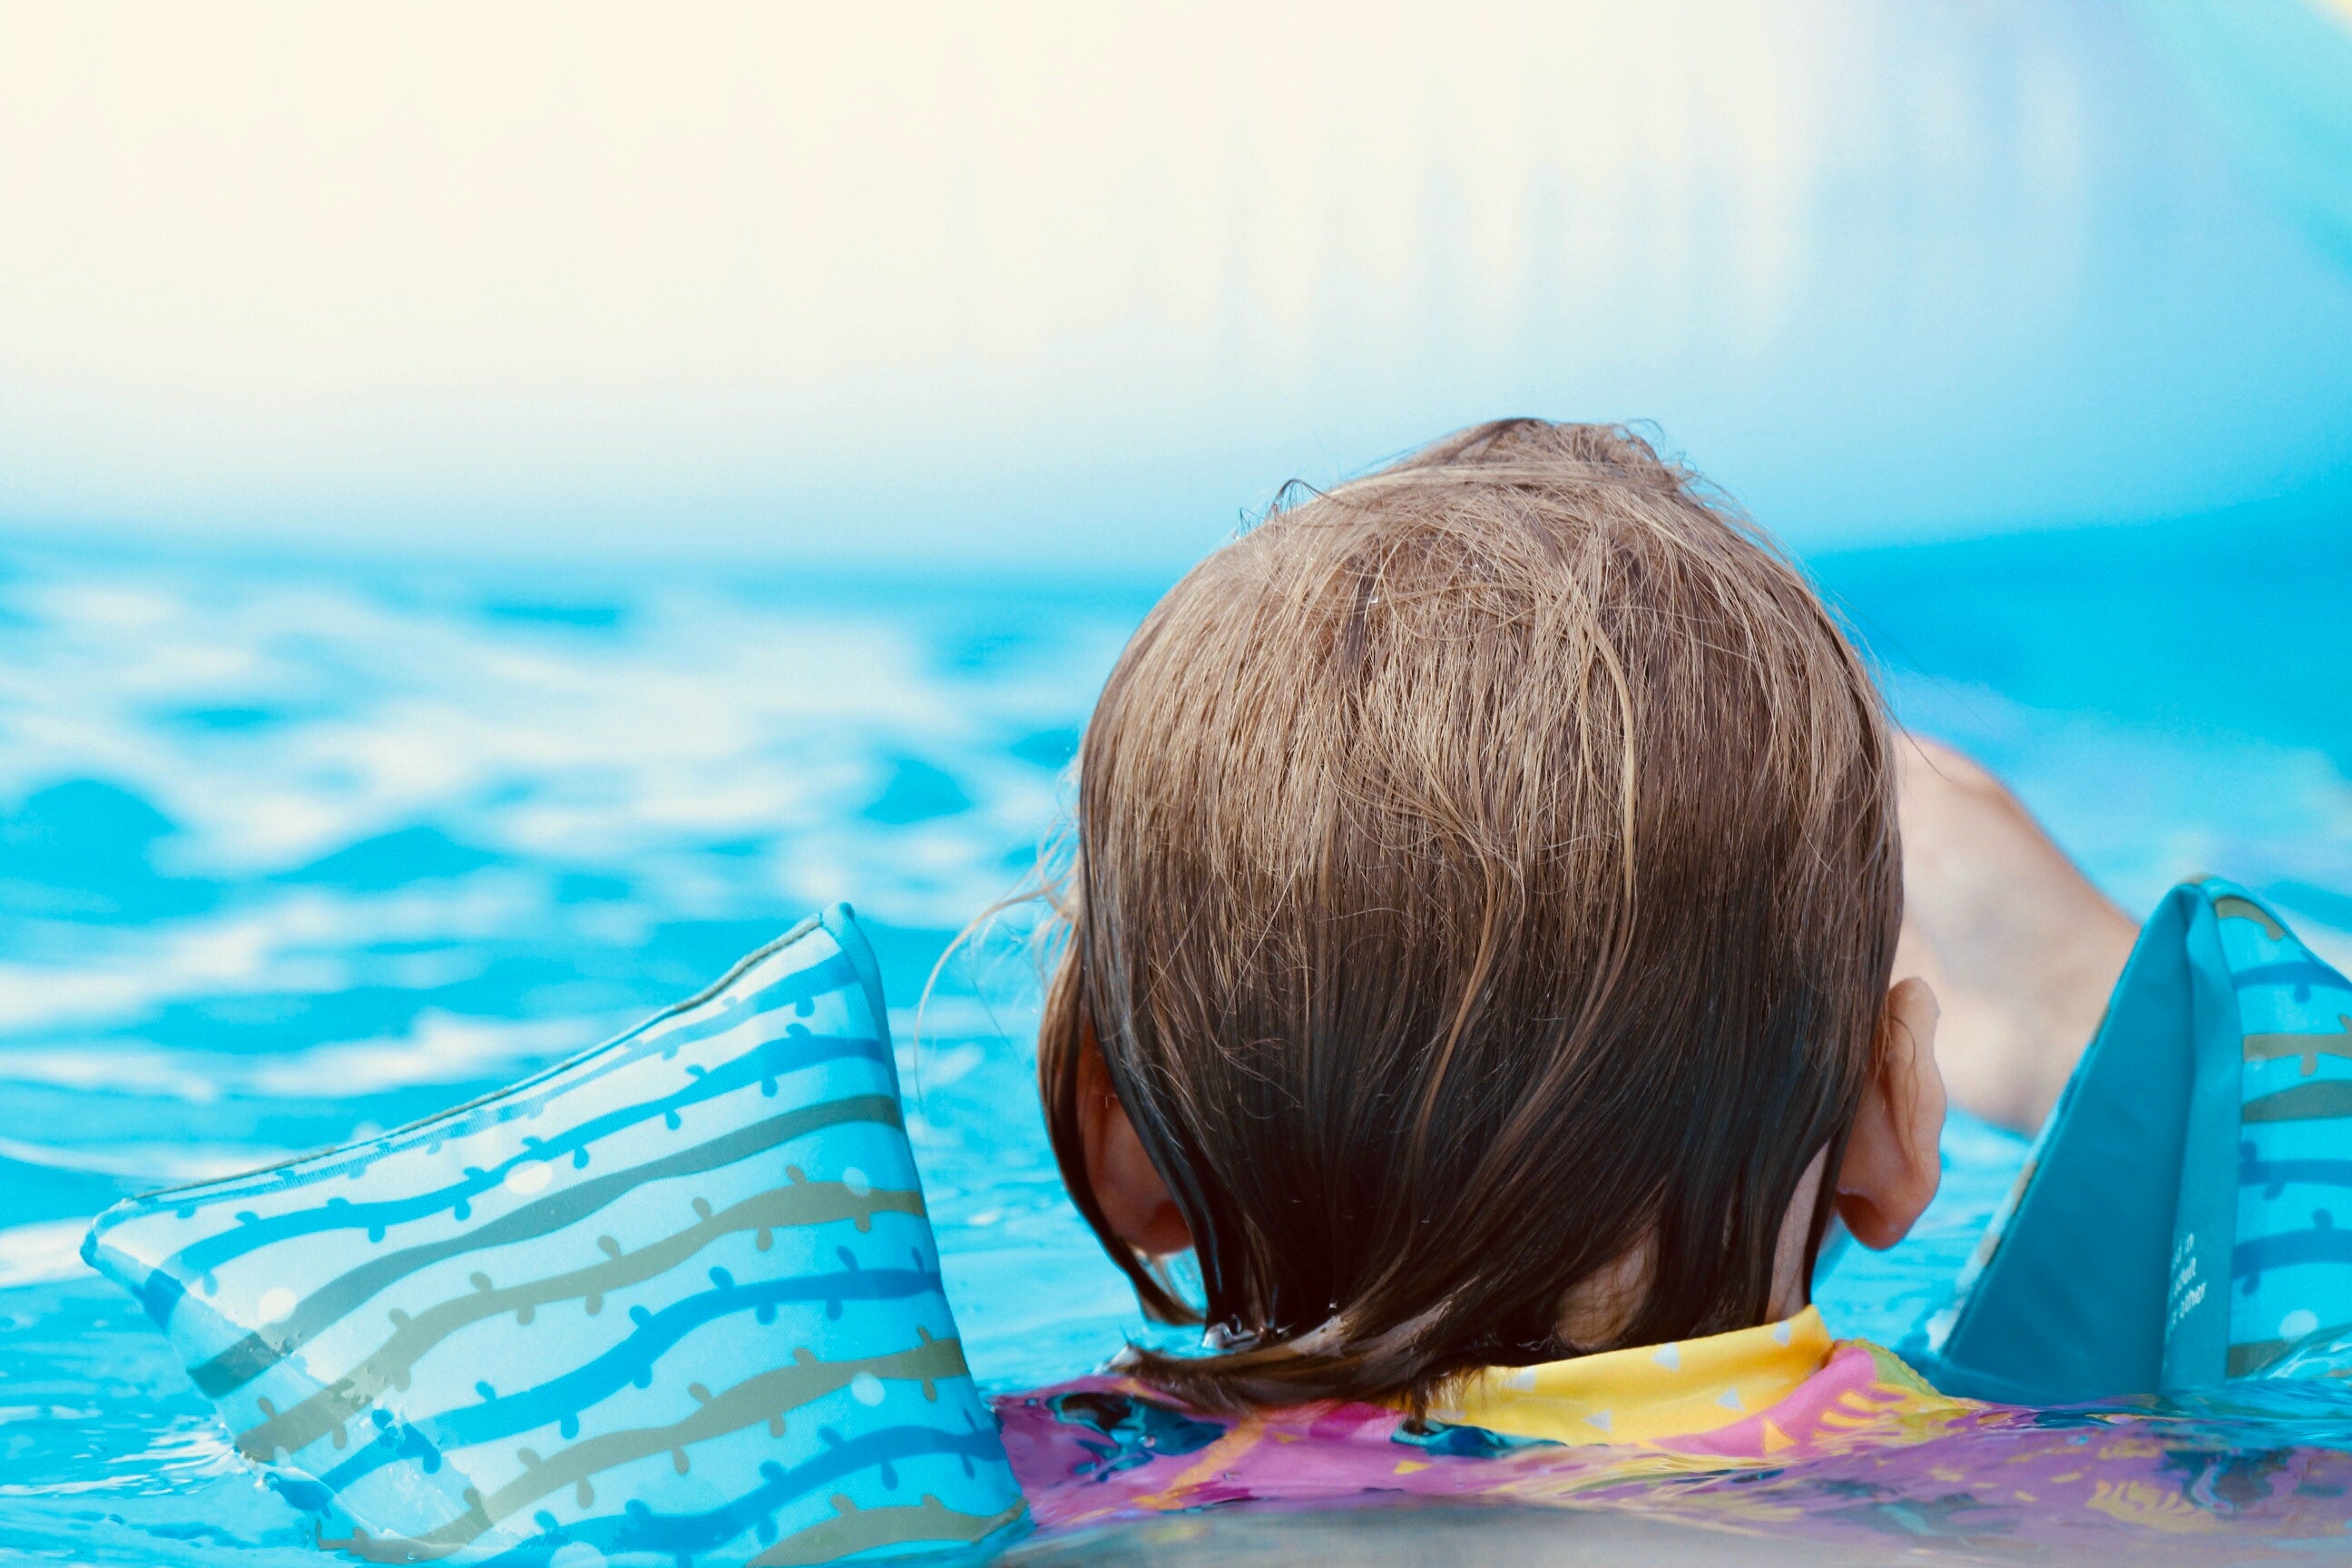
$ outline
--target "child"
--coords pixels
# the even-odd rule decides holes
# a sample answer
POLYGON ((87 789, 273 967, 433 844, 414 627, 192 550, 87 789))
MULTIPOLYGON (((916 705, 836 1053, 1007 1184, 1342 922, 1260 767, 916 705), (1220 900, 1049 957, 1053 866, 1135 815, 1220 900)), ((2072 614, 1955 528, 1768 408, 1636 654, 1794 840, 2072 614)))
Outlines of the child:
POLYGON ((709 990, 565 1064, 390 1135, 117 1205, 94 1223, 83 1253, 153 1313, 251 1459, 341 1547, 383 1561, 814 1563, 981 1540, 1030 1514, 1047 1527, 1236 1500, 1414 1492, 1694 1510, 1801 1533, 1948 1534, 2155 1562, 2219 1524, 2312 1543, 2352 1524, 2352 1459, 2257 1425, 2203 1437, 2179 1410, 2037 1408, 2253 1378, 2341 1377, 2352 1365, 2352 1228, 2334 1225, 2352 1175, 2352 988, 2247 892, 2210 879, 2174 890, 2137 940, 1997 785, 1956 759, 1893 736, 1865 667, 1796 570, 1690 477, 1621 430, 1514 421, 1476 429, 1276 517, 1197 569, 1150 616, 1112 674, 1085 742, 1068 934, 1041 1031, 1041 1079, 1050 1134, 1077 1205, 1158 1315, 1206 1322, 1204 1354, 1134 1352, 1122 1371, 999 1401, 992 1430, 954 1330, 898 1105, 878 967, 845 905, 765 945, 709 990), (1807 1298, 1830 1226, 1884 1248, 1909 1230, 1937 1188, 1944 1037, 1964 1097, 2023 1126, 2056 1102, 2019 1189, 1915 1355, 1832 1341, 1807 1298), (1191 1253, 1202 1306, 1168 1267, 1191 1253))
POLYGON ((1937 1007, 1925 983, 1890 984, 1903 904, 1893 746, 1871 677, 1798 573, 1630 437, 1525 422, 1478 429, 1269 521, 1199 567, 1149 616, 1108 680, 1081 753, 1073 925, 1040 1039, 1047 1121, 1077 1205, 1162 1316, 1186 1314, 1144 1259, 1194 1249, 1220 1354, 1139 1363, 1161 1385, 1222 1409, 1340 1396, 1423 1403, 1455 1373, 1738 1329, 1795 1313, 1832 1207, 1867 1244, 1891 1246, 1934 1195, 1944 1099, 1932 1052, 1937 1007))
MULTIPOLYGON (((1807 1302, 1815 1259, 1833 1222, 1873 1248, 1899 1241, 1937 1192, 1945 1099, 1937 986, 1955 993, 1956 1079, 1974 1110, 2028 1127, 2056 1100, 2134 934, 1987 775, 1892 733, 1868 668, 1796 567, 1698 480, 1621 428, 1512 420, 1478 427, 1274 515, 1193 570, 1145 620, 1108 679, 1083 744, 1067 931, 1040 1032, 1041 1091, 1052 1142, 1075 1203, 1155 1317, 1206 1323, 1202 1354, 1130 1351, 1121 1372, 1004 1403, 1007 1444, 1038 1518, 1049 1524, 1229 1500, 1401 1488, 1530 1496, 1623 1485, 1628 1446, 1685 1476, 1694 1457, 1748 1462, 1873 1425, 1914 1437, 2009 1418, 1938 1396, 1886 1351, 1832 1342, 1807 1302), (1183 1300, 1167 1264, 1190 1251, 1202 1302, 1183 1300), (2022 888, 2031 910, 2004 924, 1985 912, 2022 888)), ((2086 1472, 2074 1447, 2044 1505, 2086 1472)))

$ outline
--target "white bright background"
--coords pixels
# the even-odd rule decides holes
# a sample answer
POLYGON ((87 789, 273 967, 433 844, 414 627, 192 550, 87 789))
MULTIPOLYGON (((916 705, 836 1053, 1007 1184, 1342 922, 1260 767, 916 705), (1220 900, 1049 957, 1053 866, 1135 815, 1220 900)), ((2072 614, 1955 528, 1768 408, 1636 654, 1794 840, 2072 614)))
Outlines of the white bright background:
MULTIPOLYGON (((1645 4, 802 5, 0 2, 0 529, 325 549, 621 557, 658 554, 1163 573, 1196 555, 1292 474, 1324 481, 1454 426, 1502 412, 1647 419, 1803 545, 2157 517, 2352 490, 2352 253, 2267 188, 2206 91, 2214 50, 2164 6, 2076 0, 1645 0, 1645 4)), ((2347 0, 2247 0, 2294 37, 2352 30, 2347 0)))

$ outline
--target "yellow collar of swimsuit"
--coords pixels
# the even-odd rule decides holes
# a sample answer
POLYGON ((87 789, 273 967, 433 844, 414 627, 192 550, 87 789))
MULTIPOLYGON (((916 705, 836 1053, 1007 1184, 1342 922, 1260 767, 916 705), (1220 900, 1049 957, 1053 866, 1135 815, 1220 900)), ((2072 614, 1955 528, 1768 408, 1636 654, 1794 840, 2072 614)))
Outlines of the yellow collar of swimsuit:
POLYGON ((1822 1367, 1834 1347, 1817 1310, 1811 1307, 1784 1321, 1685 1342, 1629 1349, 1517 1368, 1498 1367, 1473 1375, 1449 1407, 1430 1411, 1436 1418, 1513 1436, 1570 1444, 1629 1444, 1709 1432, 1762 1411, 1783 1399, 1822 1367))

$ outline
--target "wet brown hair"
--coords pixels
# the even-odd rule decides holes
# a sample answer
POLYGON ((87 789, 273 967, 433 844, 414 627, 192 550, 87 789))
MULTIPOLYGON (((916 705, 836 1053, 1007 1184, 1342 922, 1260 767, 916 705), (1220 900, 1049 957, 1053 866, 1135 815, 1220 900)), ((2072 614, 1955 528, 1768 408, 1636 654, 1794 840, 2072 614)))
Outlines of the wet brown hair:
MULTIPOLYGON (((1111 1084, 1195 1241, 1213 1354, 1137 1354, 1142 1375, 1198 1405, 1234 1409, 1340 1397, 1426 1402, 1460 1372, 1727 1331, 1765 1321, 1782 1219, 1817 1152, 1834 1166, 1874 1058, 1902 906, 1888 730, 1870 672, 1801 573, 1727 503, 1622 427, 1507 420, 1462 432, 1370 476, 1286 503, 1189 574, 1151 612, 1118 661, 1084 736, 1063 947, 1040 1028, 1040 1083, 1052 1142, 1075 1202, 1158 1318, 1202 1321, 1160 1271, 1117 1238, 1088 1184, 1080 1137, 1080 1057, 1098 1042, 1111 1084), (1640 1257, 1645 1283, 1601 1343, 1559 1338, 1568 1293, 1640 1257)), ((1825 1181, 1807 1258, 1831 1212, 1825 1181)))

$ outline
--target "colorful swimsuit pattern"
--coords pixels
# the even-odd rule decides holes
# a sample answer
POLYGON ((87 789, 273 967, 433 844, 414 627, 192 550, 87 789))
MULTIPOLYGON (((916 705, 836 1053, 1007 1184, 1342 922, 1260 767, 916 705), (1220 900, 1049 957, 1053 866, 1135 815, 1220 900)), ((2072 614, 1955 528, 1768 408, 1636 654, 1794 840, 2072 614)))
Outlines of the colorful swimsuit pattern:
POLYGON ((2227 1529, 2236 1551, 2292 1542, 2352 1544, 2352 1455, 2315 1448, 2251 1453, 2186 1418, 2128 1406, 2044 1412, 1945 1398, 1891 1352, 1865 1342, 1832 1341, 1811 1309, 1782 1323, 1696 1341, 1485 1373, 1420 1430, 1391 1408, 1351 1403, 1230 1418, 1187 1411, 1129 1377, 1097 1375, 995 1401, 1006 1447, 1039 1527, 1053 1531, 1234 1503, 1328 1506, 1404 1495, 1639 1510, 1834 1541, 1919 1540, 2131 1551, 2136 1561, 2205 1560, 2197 1538, 2227 1529))

